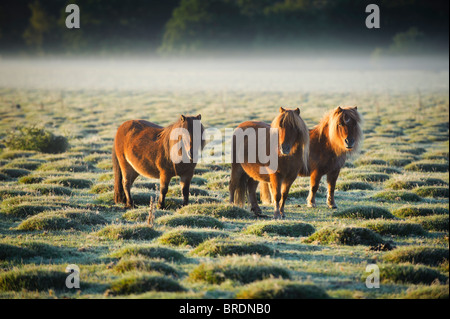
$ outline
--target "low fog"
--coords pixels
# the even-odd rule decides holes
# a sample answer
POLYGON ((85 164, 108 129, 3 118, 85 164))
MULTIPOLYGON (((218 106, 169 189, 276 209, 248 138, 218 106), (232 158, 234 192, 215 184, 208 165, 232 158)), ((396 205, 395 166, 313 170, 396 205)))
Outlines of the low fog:
POLYGON ((218 58, 177 59, 143 58, 69 59, 65 58, 29 59, 0 59, 0 88, 65 90, 139 90, 152 91, 156 90, 197 91, 207 90, 242 91, 352 92, 403 91, 436 91, 449 89, 449 64, 448 57, 438 58, 432 57, 408 58, 322 57, 218 58))

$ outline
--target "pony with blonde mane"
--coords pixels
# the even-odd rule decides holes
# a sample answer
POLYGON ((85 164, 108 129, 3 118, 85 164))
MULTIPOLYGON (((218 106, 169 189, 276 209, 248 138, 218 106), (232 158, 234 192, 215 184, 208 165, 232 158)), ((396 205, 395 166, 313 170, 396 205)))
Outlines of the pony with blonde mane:
MULTIPOLYGON (((301 171, 299 176, 310 176, 311 185, 307 201, 308 207, 316 207, 315 198, 322 176, 327 175, 328 190, 327 199, 327 205, 333 209, 337 208, 334 197, 336 182, 338 178, 340 171, 349 157, 358 152, 363 139, 363 133, 361 128, 362 122, 362 118, 356 107, 339 107, 326 113, 320 123, 310 131, 309 171, 301 171)), ((262 201, 267 203, 272 201, 269 188, 267 184, 262 184, 260 192, 262 201)))
MULTIPOLYGON (((284 218, 284 207, 291 185, 301 171, 307 171, 309 154, 309 132, 306 125, 300 116, 300 111, 298 108, 294 110, 287 110, 280 107, 280 113, 273 121, 270 125, 264 122, 248 121, 240 124, 233 135, 233 160, 229 187, 230 193, 230 202, 242 206, 244 205, 246 193, 251 205, 251 211, 257 216, 264 217, 257 202, 256 192, 259 182, 267 183, 271 187, 271 191, 274 195, 275 203, 274 218, 284 218), (236 132, 240 129, 244 132, 249 129, 256 131, 263 129, 266 133, 266 150, 270 148, 268 141, 270 138, 270 130, 275 129, 278 134, 278 138, 276 150, 271 150, 277 152, 276 156, 278 163, 275 170, 266 170, 266 173, 262 173, 261 167, 267 167, 267 164, 262 164, 259 159, 255 162, 249 161, 249 145, 249 139, 246 135, 243 140, 239 141, 236 137, 236 132), (245 151, 243 163, 236 160, 236 151, 239 147, 245 151)), ((256 154, 259 154, 258 145, 258 137, 256 137, 256 154)))

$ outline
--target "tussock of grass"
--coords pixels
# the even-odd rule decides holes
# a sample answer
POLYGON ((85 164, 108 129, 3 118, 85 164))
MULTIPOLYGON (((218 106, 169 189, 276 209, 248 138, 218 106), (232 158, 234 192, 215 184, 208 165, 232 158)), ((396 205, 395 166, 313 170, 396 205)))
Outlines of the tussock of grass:
POLYGON ((356 166, 376 165, 387 165, 386 161, 382 160, 383 159, 365 158, 360 158, 355 161, 352 163, 356 166))
POLYGON ((380 201, 401 201, 414 202, 418 202, 422 201, 422 198, 416 194, 411 192, 403 191, 383 191, 374 195, 373 198, 380 201))
MULTIPOLYGON (((155 195, 151 193, 140 193, 132 192, 132 197, 135 205, 142 206, 148 206, 150 202, 151 197, 155 198, 155 195)), ((110 205, 114 205, 114 192, 108 192, 106 193, 102 193, 97 196, 95 200, 96 203, 101 204, 110 205)))
POLYGON ((159 224, 168 226, 173 227, 183 226, 187 227, 202 228, 213 228, 222 229, 224 228, 224 224, 215 218, 210 216, 198 215, 176 215, 172 216, 165 216, 157 220, 159 224))
POLYGON ((444 215, 449 213, 449 210, 447 208, 439 207, 414 207, 408 206, 406 207, 402 207, 393 211, 393 214, 398 217, 402 218, 409 217, 427 216, 434 215, 444 215))
POLYGON ((297 237, 308 236, 315 232, 315 228, 311 225, 306 223, 290 221, 268 221, 251 225, 244 230, 244 233, 253 235, 262 236, 266 234, 271 235, 287 236, 292 237, 297 237))
POLYGON ((36 154, 36 152, 34 151, 29 151, 13 150, 9 150, 0 154, 0 159, 5 159, 10 160, 18 158, 27 158, 32 156, 36 154))
POLYGON ((347 175, 347 178, 352 179, 358 180, 362 180, 368 182, 383 182, 389 179, 391 177, 387 174, 377 173, 354 173, 356 174, 351 174, 347 175))
POLYGON ((223 217, 232 219, 241 218, 253 218, 252 214, 245 210, 236 206, 220 204, 205 204, 201 205, 197 204, 192 204, 194 205, 189 205, 182 208, 177 211, 178 214, 187 214, 191 215, 195 214, 211 216, 214 217, 219 218, 223 217))
POLYGON ((437 186, 448 185, 443 180, 439 179, 431 178, 427 178, 429 179, 419 180, 393 180, 389 181, 385 184, 386 188, 392 189, 395 190, 404 190, 402 189, 410 190, 420 186, 437 186))
POLYGON ((418 162, 414 162, 416 163, 407 164, 409 165, 405 166, 405 170, 410 171, 431 172, 448 172, 449 166, 447 162, 447 164, 441 163, 436 163, 418 162))
POLYGON ((109 184, 104 183, 100 184, 97 184, 92 187, 90 191, 90 193, 99 194, 107 193, 112 191, 114 190, 114 186, 113 184, 109 184))
MULTIPOLYGON (((445 282, 448 278, 444 276, 438 271, 425 266, 417 265, 380 265, 380 276, 381 282, 386 283, 392 283, 415 284, 431 284, 437 280, 441 282, 445 282)), ((366 275, 362 278, 365 282, 366 275)))
POLYGON ((160 232, 157 231, 150 226, 146 224, 140 224, 136 225, 110 225, 105 227, 96 233, 97 236, 113 240, 121 239, 130 240, 128 239, 141 240, 151 240, 159 236, 160 232))
POLYGON ((413 223, 409 222, 387 221, 371 221, 363 224, 363 226, 376 232, 382 235, 410 236, 422 236, 427 234, 427 233, 420 224, 413 223))
POLYGON ((32 203, 21 203, 14 206, 10 206, 2 208, 1 213, 9 217, 22 218, 35 215, 42 212, 47 211, 56 210, 60 208, 60 206, 56 206, 44 205, 37 203, 36 204, 32 203))
POLYGON ((2 243, 0 243, 0 261, 5 260, 16 259, 20 259, 29 258, 27 257, 33 256, 33 252, 30 250, 26 248, 8 244, 2 243))
POLYGON ((17 169, 34 170, 38 168, 42 163, 42 161, 26 159, 19 159, 11 162, 4 166, 6 168, 17 169))
POLYGON ((179 261, 185 259, 184 255, 180 253, 175 250, 167 248, 155 246, 137 245, 128 246, 121 249, 112 254, 111 257, 116 258, 120 258, 126 256, 137 256, 141 255, 145 257, 152 258, 163 259, 169 261, 179 261))
POLYGON ((159 261, 149 260, 140 256, 131 256, 123 258, 114 266, 114 270, 119 273, 131 272, 134 271, 157 272, 166 275, 176 277, 179 275, 177 270, 163 262, 159 261))
POLYGON ((224 233, 215 231, 195 231, 187 230, 177 229, 164 234, 158 239, 159 243, 167 245, 176 246, 193 246, 193 247, 197 246, 206 240, 213 238, 220 237, 224 237, 228 236, 224 233))
POLYGON ((205 256, 212 257, 234 255, 252 255, 254 254, 264 256, 271 255, 275 254, 274 253, 273 249, 264 244, 259 243, 245 242, 239 242, 227 241, 217 238, 206 241, 199 245, 196 249, 192 251, 192 254, 198 256, 205 256))
POLYGON ((402 298, 407 299, 449 299, 449 285, 434 285, 430 286, 421 287, 413 289, 408 289, 408 290, 405 296, 402 296, 402 298))
POLYGON ((11 178, 18 178, 31 174, 31 171, 26 169, 12 168, 0 168, 0 173, 7 176, 11 178))
POLYGON ((383 258, 385 261, 395 263, 403 263, 422 264, 432 266, 437 266, 449 260, 449 250, 444 248, 422 247, 402 247, 387 253, 383 258))
POLYGON ((196 267, 189 275, 189 279, 192 281, 197 281, 206 282, 210 284, 220 284, 226 280, 231 280, 243 283, 250 283, 259 280, 267 279, 272 277, 279 278, 290 279, 290 273, 283 267, 266 262, 262 262, 254 259, 246 259, 242 260, 228 260, 212 263, 203 263, 196 267))
POLYGON ((288 280, 268 279, 267 280, 257 281, 246 286, 237 293, 236 298, 239 299, 329 299, 330 297, 323 289, 313 284, 307 284, 289 281, 288 280))
POLYGON ((341 211, 335 212, 331 215, 334 217, 343 218, 371 219, 381 218, 388 219, 395 219, 395 216, 391 214, 388 210, 380 207, 374 206, 358 206, 354 207, 348 208, 341 211))
POLYGON ((372 190, 373 188, 374 187, 370 184, 365 182, 353 181, 349 181, 345 182, 340 182, 336 185, 336 189, 341 191, 358 190, 372 190))
POLYGON ((20 127, 8 134, 5 140, 5 145, 11 149, 17 150, 34 151, 39 151, 39 152, 56 154, 65 152, 69 145, 67 138, 60 136, 56 136, 52 133, 42 128, 32 127, 20 127))
POLYGON ((447 215, 435 215, 437 216, 433 216, 417 217, 412 220, 416 222, 420 224, 421 224, 424 229, 432 231, 449 231, 449 216, 447 215))
POLYGON ((377 246, 381 244, 385 244, 385 242, 380 235, 376 233, 369 229, 360 227, 343 227, 331 226, 322 229, 310 236, 305 242, 310 243, 317 242, 321 244, 330 244, 347 245, 351 246, 358 245, 377 246))
POLYGON ((82 210, 64 210, 60 211, 44 212, 28 218, 18 225, 17 229, 26 231, 47 230, 81 229, 83 226, 105 224, 106 220, 101 216, 93 212, 82 210))
POLYGON ((72 193, 72 189, 66 187, 60 186, 51 185, 39 184, 33 184, 35 185, 31 185, 27 186, 27 189, 41 194, 42 195, 52 195, 50 194, 57 195, 71 195, 72 193))
POLYGON ((449 188, 447 187, 425 186, 427 187, 420 187, 415 189, 413 192, 422 197, 430 197, 437 198, 442 197, 449 198, 449 188))
POLYGON ((9 176, 2 173, 0 173, 0 181, 8 181, 12 179, 9 177, 9 176))
POLYGON ((27 194, 26 192, 18 189, 14 189, 4 188, 5 189, 0 189, 0 200, 6 199, 9 198, 15 198, 19 196, 22 196, 27 194))
POLYGON ((120 295, 141 294, 150 291, 159 291, 176 292, 180 292, 185 290, 178 282, 170 278, 165 277, 158 274, 130 274, 116 280, 112 283, 110 288, 108 292, 111 295, 120 295))
POLYGON ((38 170, 41 171, 48 171, 69 172, 77 173, 80 172, 87 172, 91 170, 92 168, 90 164, 71 160, 69 159, 62 159, 64 160, 53 161, 55 162, 46 163, 40 166, 38 170))
POLYGON ((92 182, 90 180, 78 178, 61 177, 57 178, 48 179, 44 182, 51 184, 55 184, 60 185, 71 188, 80 189, 84 189, 89 188, 92 186, 92 182))
MULTIPOLYGON (((125 220, 132 222, 145 222, 148 220, 149 214, 149 208, 138 208, 140 209, 135 209, 129 210, 125 213, 122 215, 122 219, 125 220)), ((158 218, 165 215, 170 214, 170 212, 162 210, 154 210, 153 214, 154 218, 158 218)))
MULTIPOLYGON (((208 196, 209 194, 209 192, 199 188, 194 187, 190 187, 189 192, 190 195, 193 196, 208 196)), ((177 187, 170 187, 168 191, 167 196, 180 197, 182 196, 182 190, 180 186, 175 186, 177 187)))
POLYGON ((30 175, 28 176, 24 176, 19 179, 18 182, 22 184, 38 184, 45 180, 44 179, 43 177, 30 175))
POLYGON ((20 291, 24 289, 32 291, 36 290, 40 291, 53 290, 59 291, 67 289, 65 283, 68 274, 63 272, 37 269, 28 270, 18 269, 14 269, 0 274, 0 291, 20 291))

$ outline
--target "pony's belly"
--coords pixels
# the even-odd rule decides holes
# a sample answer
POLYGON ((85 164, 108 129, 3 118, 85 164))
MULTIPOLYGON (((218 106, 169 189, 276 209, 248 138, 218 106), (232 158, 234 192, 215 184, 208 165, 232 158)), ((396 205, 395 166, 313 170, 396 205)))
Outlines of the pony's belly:
POLYGON ((143 161, 138 162, 130 160, 127 157, 127 161, 137 173, 143 176, 150 178, 158 178, 160 177, 160 173, 158 169, 158 168, 143 161))
POLYGON ((246 173, 252 178, 255 180, 262 182, 270 182, 270 174, 261 174, 260 168, 264 169, 262 165, 254 164, 247 164, 243 163, 241 165, 246 173))

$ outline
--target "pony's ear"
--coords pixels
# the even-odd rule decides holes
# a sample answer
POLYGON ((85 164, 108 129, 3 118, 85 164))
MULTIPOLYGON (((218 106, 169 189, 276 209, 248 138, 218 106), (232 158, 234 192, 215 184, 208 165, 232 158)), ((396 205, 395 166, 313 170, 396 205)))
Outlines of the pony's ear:
POLYGON ((355 105, 354 110, 357 110, 358 108, 358 106, 356 106, 355 105))
POLYGON ((201 120, 202 117, 201 114, 198 114, 196 117, 197 120, 201 120))
POLYGON ((279 111, 281 112, 279 113, 284 113, 286 110, 282 107, 280 107, 279 111))
POLYGON ((342 113, 343 111, 344 110, 340 107, 342 106, 338 106, 336 110, 336 113, 342 113))
POLYGON ((183 115, 182 116, 181 114, 180 119, 183 123, 186 119, 187 118, 183 115))
POLYGON ((300 110, 301 109, 297 108, 293 111, 298 115, 300 115, 300 110))

